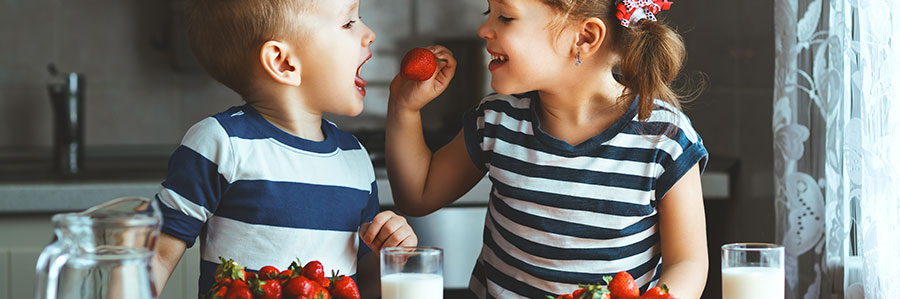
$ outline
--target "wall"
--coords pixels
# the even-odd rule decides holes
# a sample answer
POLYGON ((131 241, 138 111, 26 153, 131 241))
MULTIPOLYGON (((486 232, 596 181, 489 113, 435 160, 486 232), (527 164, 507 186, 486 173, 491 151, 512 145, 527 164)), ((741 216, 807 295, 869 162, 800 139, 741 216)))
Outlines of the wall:
MULTIPOLYGON (((49 0, 12 0, 0 2, 0 83, 0 149, 46 147, 52 143, 51 112, 46 85, 51 78, 47 70, 48 63, 55 63, 60 71, 83 73, 86 77, 86 142, 88 146, 131 145, 173 145, 179 142, 183 134, 191 125, 204 117, 241 103, 237 95, 208 78, 202 71, 189 68, 193 62, 178 30, 182 28, 178 14, 182 0, 139 1, 135 0, 95 0, 73 1, 49 0)), ((429 1, 423 0, 362 0, 361 17, 378 35, 372 47, 375 56, 363 67, 362 75, 369 83, 366 110, 355 120, 333 117, 346 128, 381 126, 386 111, 387 86, 397 71, 400 58, 408 47, 428 45, 438 39, 466 38, 477 39, 474 33, 482 18, 481 13, 487 8, 484 0, 429 1)))
POLYGON ((689 55, 685 73, 700 71, 707 74, 709 85, 703 94, 694 102, 688 105, 687 112, 712 155, 738 158, 738 170, 733 178, 732 197, 729 201, 706 201, 710 262, 710 274, 703 298, 721 298, 720 245, 733 242, 775 242, 774 186, 773 175, 774 160, 771 125, 774 81, 774 37, 773 0, 738 1, 697 0, 693 1, 675 1, 672 11, 665 13, 669 20, 684 36, 689 55))

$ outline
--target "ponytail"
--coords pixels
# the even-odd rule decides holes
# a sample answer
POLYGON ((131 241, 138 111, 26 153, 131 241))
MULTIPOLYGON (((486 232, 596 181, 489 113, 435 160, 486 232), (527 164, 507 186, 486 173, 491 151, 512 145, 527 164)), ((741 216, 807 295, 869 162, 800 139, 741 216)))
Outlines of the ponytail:
POLYGON ((644 19, 626 28, 622 28, 620 43, 621 57, 620 69, 622 76, 623 83, 629 90, 623 97, 630 99, 638 95, 638 120, 647 120, 652 112, 654 99, 659 99, 681 110, 680 96, 669 86, 679 73, 685 58, 685 47, 681 36, 667 26, 658 22, 644 19))

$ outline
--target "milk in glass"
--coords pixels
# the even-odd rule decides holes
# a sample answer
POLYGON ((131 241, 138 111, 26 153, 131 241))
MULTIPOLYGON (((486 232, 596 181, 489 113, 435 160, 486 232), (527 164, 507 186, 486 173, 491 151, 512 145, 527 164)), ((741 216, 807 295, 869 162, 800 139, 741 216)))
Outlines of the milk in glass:
POLYGON ((435 299, 441 299, 443 296, 443 279, 441 275, 432 274, 410 273, 398 273, 387 275, 381 278, 382 294, 382 299, 420 299, 424 298, 435 299))
POLYGON ((764 267, 734 267, 722 269, 723 295, 723 299, 756 299, 760 298, 773 299, 784 299, 784 271, 778 268, 764 267))

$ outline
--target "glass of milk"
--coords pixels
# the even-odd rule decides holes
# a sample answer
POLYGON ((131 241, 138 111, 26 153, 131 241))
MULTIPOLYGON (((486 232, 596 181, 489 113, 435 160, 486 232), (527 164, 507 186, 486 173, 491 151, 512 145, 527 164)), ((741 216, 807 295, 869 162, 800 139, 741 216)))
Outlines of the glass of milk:
POLYGON ((441 249, 432 247, 391 247, 382 249, 380 255, 381 291, 382 299, 420 299, 424 298, 435 299, 443 299, 443 255, 441 249))
POLYGON ((784 285, 785 281, 784 266, 784 247, 776 244, 760 243, 734 243, 722 245, 722 258, 721 262, 723 299, 749 299, 753 298, 784 299, 784 285))

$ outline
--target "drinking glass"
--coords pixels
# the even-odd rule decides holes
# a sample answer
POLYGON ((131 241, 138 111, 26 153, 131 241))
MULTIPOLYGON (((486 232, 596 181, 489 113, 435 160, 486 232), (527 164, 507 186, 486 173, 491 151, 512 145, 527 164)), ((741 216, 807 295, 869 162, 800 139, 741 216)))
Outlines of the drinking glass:
POLYGON ((776 244, 760 243, 734 243, 722 245, 722 259, 721 263, 723 299, 749 299, 753 298, 784 299, 784 247, 776 244))
POLYGON ((423 298, 436 299, 443 299, 443 255, 441 249, 432 247, 391 247, 380 250, 380 264, 382 299, 419 299, 423 298))

